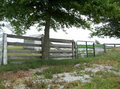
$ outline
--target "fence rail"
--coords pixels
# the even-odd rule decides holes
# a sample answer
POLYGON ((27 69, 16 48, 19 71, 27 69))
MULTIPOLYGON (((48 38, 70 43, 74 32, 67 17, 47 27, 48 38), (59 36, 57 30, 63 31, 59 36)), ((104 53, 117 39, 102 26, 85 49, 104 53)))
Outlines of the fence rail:
POLYGON ((31 46, 36 47, 40 47, 43 46, 39 44, 35 44, 23 43, 19 43, 11 42, 7 42, 8 45, 21 46, 31 46))
POLYGON ((51 42, 56 42, 65 43, 69 43, 74 42, 74 40, 70 40, 60 39, 55 39, 51 38, 50 41, 51 42))
POLYGON ((102 44, 95 44, 95 46, 102 46, 104 51, 103 52, 105 53, 109 50, 106 50, 111 48, 112 50, 112 48, 116 48, 117 45, 120 45, 120 44, 109 43, 106 43, 102 44), (112 46, 111 47, 111 45, 112 45, 112 46))
POLYGON ((26 50, 8 50, 7 53, 42 53, 42 51, 38 51, 26 50))
POLYGON ((41 59, 43 57, 41 56, 8 56, 9 61, 10 60, 15 59, 41 59))
POLYGON ((21 36, 15 35, 7 34, 7 37, 14 38, 24 39, 31 40, 36 40, 40 41, 41 39, 42 38, 31 37, 25 36, 21 36))
POLYGON ((72 57, 72 55, 50 55, 50 58, 68 58, 72 57))

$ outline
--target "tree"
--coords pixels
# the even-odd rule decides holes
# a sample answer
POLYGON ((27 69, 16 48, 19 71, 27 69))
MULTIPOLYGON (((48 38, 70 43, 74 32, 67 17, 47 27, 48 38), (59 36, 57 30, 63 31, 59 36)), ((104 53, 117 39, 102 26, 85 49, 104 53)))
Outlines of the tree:
POLYGON ((95 40, 95 44, 99 44, 101 43, 97 40, 95 40))
POLYGON ((96 27, 94 31, 92 32, 91 37, 95 36, 102 37, 107 36, 111 37, 120 38, 120 15, 119 17, 110 19, 105 22, 109 22, 105 24, 104 24, 100 27, 96 27))
POLYGON ((9 21, 14 30, 14 33, 19 34, 17 35, 23 34, 32 26, 37 25, 38 28, 36 29, 41 30, 41 26, 45 26, 44 32, 44 40, 43 59, 47 60, 48 58, 49 60, 49 32, 50 28, 51 28, 56 31, 59 29, 63 29, 64 32, 65 28, 69 28, 73 26, 77 27, 81 27, 85 29, 87 28, 90 29, 90 26, 91 22, 95 23, 99 23, 104 19, 112 17, 110 16, 114 16, 118 13, 117 12, 114 14, 112 13, 119 10, 118 5, 113 1, 115 0, 6 0, 8 1, 4 0, 0 2, 0 12, 3 12, 1 13, 0 14, 0 20, 3 21, 9 21), (83 17, 86 16, 86 18, 83 17))
MULTIPOLYGON (((119 13, 119 14, 116 15, 119 15, 111 18, 109 18, 105 19, 103 25, 99 27, 96 27, 94 31, 92 31, 91 36, 91 37, 95 36, 102 37, 109 36, 111 39, 111 37, 120 38, 120 13, 118 10, 118 12, 116 10, 115 15, 116 13, 116 12, 119 13)), ((120 1, 116 0, 116 3, 118 4, 118 8, 120 5, 120 1)))

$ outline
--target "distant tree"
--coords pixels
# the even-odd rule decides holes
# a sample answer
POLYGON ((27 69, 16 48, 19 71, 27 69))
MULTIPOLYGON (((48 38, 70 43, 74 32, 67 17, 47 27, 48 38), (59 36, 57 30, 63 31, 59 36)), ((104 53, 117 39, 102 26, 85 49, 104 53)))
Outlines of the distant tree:
POLYGON ((88 28, 90 31, 90 26, 91 22, 96 23, 94 24, 99 23, 103 20, 109 18, 111 18, 118 15, 119 9, 117 3, 113 0, 1 0, 0 3, 0 21, 9 21, 14 30, 14 33, 19 35, 24 34, 25 34, 28 29, 30 29, 31 26, 37 25, 38 28, 37 28, 39 32, 41 30, 41 26, 45 26, 44 33, 44 44, 43 55, 43 59, 48 60, 49 58, 49 33, 51 27, 54 31, 57 31, 59 29, 63 29, 64 32, 65 30, 65 28, 69 28, 73 26, 78 27, 78 28, 81 27, 84 29, 88 28), (86 18, 83 18, 83 16, 86 16, 86 18))
POLYGON ((101 43, 97 40, 95 40, 95 44, 99 44, 101 43))

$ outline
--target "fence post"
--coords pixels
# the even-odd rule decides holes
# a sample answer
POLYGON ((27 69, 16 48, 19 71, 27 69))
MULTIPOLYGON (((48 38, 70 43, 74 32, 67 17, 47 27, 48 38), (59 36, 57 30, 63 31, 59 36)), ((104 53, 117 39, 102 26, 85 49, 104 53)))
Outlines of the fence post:
POLYGON ((72 44, 72 58, 74 58, 75 54, 74 53, 75 43, 73 39, 72 44))
POLYGON ((43 58, 43 54, 44 42, 44 37, 45 36, 41 37, 41 41, 42 49, 42 60, 43 58))
POLYGON ((75 58, 77 58, 77 49, 76 42, 74 42, 75 54, 75 58))
POLYGON ((86 40, 86 52, 88 58, 88 45, 86 40))
POLYGON ((7 34, 5 32, 3 35, 3 65, 6 65, 7 63, 7 34))
POLYGON ((0 47, 1 45, 0 50, 0 54, 1 52, 0 57, 0 67, 2 63, 2 59, 3 55, 2 57, 3 53, 3 49, 2 51, 3 47, 2 49, 3 45, 3 34, 0 34, 0 38, 2 38, 2 40, 0 42, 0 47))
POLYGON ((77 40, 76 43, 76 57, 78 60, 78 49, 77 40))
POLYGON ((103 46, 104 50, 105 54, 106 52, 106 46, 107 45, 103 44, 104 48, 103 46))
POLYGON ((95 43, 93 43, 93 54, 95 58, 95 43))
POLYGON ((114 44, 114 49, 116 46, 116 44, 114 44))

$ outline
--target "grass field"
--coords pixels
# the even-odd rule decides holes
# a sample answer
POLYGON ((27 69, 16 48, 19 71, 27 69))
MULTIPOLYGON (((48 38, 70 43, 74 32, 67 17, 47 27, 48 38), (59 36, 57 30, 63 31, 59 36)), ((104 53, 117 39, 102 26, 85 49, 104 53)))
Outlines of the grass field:
MULTIPOLYGON (((61 86, 65 88, 62 89, 120 89, 120 55, 119 57, 120 51, 113 51, 115 52, 111 52, 104 54, 100 54, 95 57, 86 58, 78 59, 73 59, 55 60, 52 59, 48 60, 34 60, 28 61, 22 64, 12 64, 4 65, 0 67, 0 89, 13 89, 13 88, 13 87, 18 86, 20 87, 23 83, 27 89, 28 88, 32 89, 36 87, 36 89, 47 89, 49 85, 50 89, 59 89, 61 86), (61 78, 57 75, 58 76, 57 78, 53 78, 54 75, 57 74, 62 74, 62 76, 63 80, 66 75, 62 73, 70 73, 70 75, 75 77, 79 76, 81 77, 85 75, 89 75, 91 77, 89 78, 85 78, 86 82, 81 81, 83 80, 78 80, 69 82, 63 81, 64 80, 58 81, 61 78), (98 67, 98 65, 101 66, 105 66, 107 67, 102 70, 98 69, 97 72, 92 73, 94 72, 92 70, 88 70, 93 68, 94 69, 98 67), (37 67, 37 71, 31 74, 30 72, 33 70, 36 70, 37 67), (80 66, 76 67, 75 66, 76 64, 80 64, 80 66), (38 71, 42 69, 45 69, 41 72, 38 71), (26 77, 32 77, 27 79, 26 77), (5 85, 8 84, 9 82, 9 85, 5 85), (44 80, 47 79, 47 81, 44 80), (109 67, 108 69, 106 68, 109 67), (43 80, 44 82, 41 81, 43 80), (26 74, 28 75, 25 75, 26 74), (49 81, 50 80, 52 81, 49 81)), ((15 89, 17 89, 18 88, 14 88, 15 89)), ((20 89, 22 89, 21 87, 20 89)))

